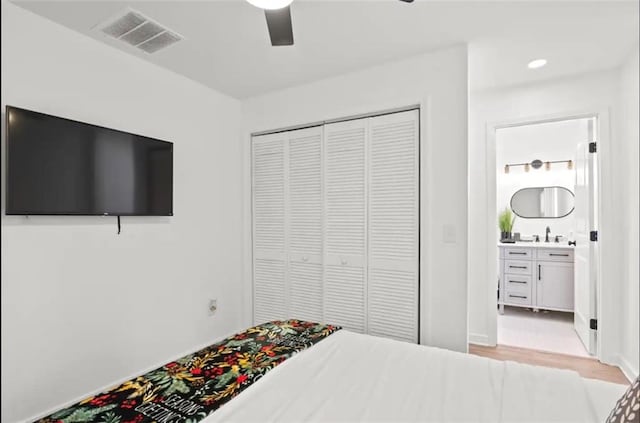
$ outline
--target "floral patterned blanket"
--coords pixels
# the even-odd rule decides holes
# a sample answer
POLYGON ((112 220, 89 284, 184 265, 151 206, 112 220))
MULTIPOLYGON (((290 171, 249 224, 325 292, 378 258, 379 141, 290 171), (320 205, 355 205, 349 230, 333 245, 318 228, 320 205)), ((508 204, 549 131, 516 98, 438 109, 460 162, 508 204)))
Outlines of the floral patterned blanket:
POLYGON ((38 421, 42 423, 62 422, 139 423, 146 422, 169 423, 194 423, 201 420, 237 395, 272 369, 296 353, 310 347, 340 329, 340 327, 295 320, 269 322, 249 329, 120 385, 108 391, 86 399, 76 404, 52 414, 38 421))

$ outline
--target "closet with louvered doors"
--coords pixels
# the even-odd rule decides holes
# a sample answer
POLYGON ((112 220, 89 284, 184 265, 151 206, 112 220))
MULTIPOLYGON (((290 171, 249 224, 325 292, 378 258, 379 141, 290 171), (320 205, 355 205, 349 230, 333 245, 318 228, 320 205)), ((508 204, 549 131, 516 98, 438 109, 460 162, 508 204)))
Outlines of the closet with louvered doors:
POLYGON ((322 126, 252 137, 253 238, 253 284, 254 320, 256 324, 276 319, 295 318, 318 322, 323 321, 322 308, 322 218, 323 214, 321 153, 322 149, 322 126))
POLYGON ((419 111, 402 112, 327 124, 318 127, 253 137, 254 321, 258 323, 274 318, 296 318, 337 324, 348 330, 418 343, 419 209, 419 111))

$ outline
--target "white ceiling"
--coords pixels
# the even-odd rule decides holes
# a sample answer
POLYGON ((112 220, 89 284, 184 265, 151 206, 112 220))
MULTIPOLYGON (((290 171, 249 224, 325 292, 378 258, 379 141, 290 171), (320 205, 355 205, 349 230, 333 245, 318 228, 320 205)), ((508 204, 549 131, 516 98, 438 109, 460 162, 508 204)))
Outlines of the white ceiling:
POLYGON ((339 74, 462 42, 470 43, 470 82, 472 89, 482 89, 528 82, 615 67, 620 64, 638 42, 638 1, 543 1, 443 1, 421 0, 408 4, 395 0, 347 1, 315 0, 295 0, 292 6, 295 46, 271 48, 263 12, 242 0, 208 1, 51 1, 14 1, 22 7, 96 39, 184 75, 226 94, 241 99, 339 74), (109 39, 91 28, 120 11, 129 6, 185 36, 186 40, 149 56, 123 43, 109 39), (527 61, 539 57, 549 59, 547 67, 534 71, 526 68, 527 61))

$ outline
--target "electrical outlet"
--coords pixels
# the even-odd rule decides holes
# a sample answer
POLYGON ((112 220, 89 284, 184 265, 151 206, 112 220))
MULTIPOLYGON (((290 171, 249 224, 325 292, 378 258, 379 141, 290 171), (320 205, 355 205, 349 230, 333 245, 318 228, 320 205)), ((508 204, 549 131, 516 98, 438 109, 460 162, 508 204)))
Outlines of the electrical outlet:
POLYGON ((209 309, 209 316, 213 316, 216 313, 217 309, 217 299, 210 299, 209 302, 208 311, 209 309))

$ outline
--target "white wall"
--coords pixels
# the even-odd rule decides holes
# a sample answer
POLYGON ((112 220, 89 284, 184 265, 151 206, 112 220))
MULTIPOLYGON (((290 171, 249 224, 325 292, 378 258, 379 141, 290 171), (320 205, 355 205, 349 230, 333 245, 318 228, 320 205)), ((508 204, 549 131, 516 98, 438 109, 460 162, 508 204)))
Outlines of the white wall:
POLYGON ((625 215, 621 225, 625 239, 623 251, 627 262, 623 272, 623 289, 621 293, 623 309, 622 331, 621 338, 623 342, 620 360, 623 369, 628 376, 637 376, 639 372, 640 353, 639 349, 640 341, 639 287, 640 283, 639 266, 640 258, 638 221, 640 216, 639 199, 639 131, 640 122, 639 117, 639 55, 637 46, 621 70, 618 89, 620 113, 618 115, 618 121, 621 155, 627 159, 620 163, 624 167, 627 177, 620 181, 623 185, 623 200, 619 204, 624 207, 625 215))
POLYGON ((483 157, 485 160, 469 160, 470 185, 469 196, 469 273, 469 338, 471 342, 483 344, 495 344, 496 310, 489 308, 489 304, 495 301, 495 278, 489 281, 498 252, 487 248, 487 238, 494 235, 495 218, 487 216, 488 202, 494 200, 487 177, 487 166, 496 166, 490 155, 496 152, 487 150, 487 128, 497 122, 507 122, 521 119, 589 112, 603 113, 600 120, 601 132, 598 150, 602 181, 600 202, 601 208, 599 235, 599 246, 601 254, 601 271, 604 276, 600 296, 600 308, 607 316, 599 322, 599 336, 602 347, 600 357, 605 363, 620 364, 619 352, 624 342, 621 338, 620 327, 623 316, 620 312, 622 270, 629 263, 624 250, 624 231, 617 222, 623 221, 626 214, 621 207, 615 206, 624 203, 623 181, 631 176, 625 167, 618 165, 627 160, 622 140, 617 135, 618 128, 612 124, 620 112, 618 102, 617 88, 620 75, 617 70, 612 70, 534 84, 484 92, 472 92, 470 98, 470 122, 469 157, 483 157))
POLYGON ((194 350, 241 327, 242 291, 242 150, 239 142, 241 104, 201 85, 45 20, 2 0, 2 108, 8 104, 174 141, 174 218, 123 217, 122 235, 116 235, 115 217, 32 217, 2 216, 2 422, 12 422, 34 416, 100 388, 194 350), (209 297, 216 297, 220 308, 216 317, 208 317, 206 308, 209 297))
MULTIPOLYGON (((421 189, 421 343, 463 351, 467 350, 466 278, 467 228, 467 177, 465 164, 467 160, 467 53, 465 45, 451 48, 273 93, 250 99, 243 103, 245 163, 248 169, 250 156, 250 133, 417 104, 422 102, 421 123, 421 152, 422 156, 421 189), (454 232, 455 240, 444 242, 444 232, 448 227, 454 232)), ((251 299, 247 297, 246 322, 251 320, 251 299)), ((250 205, 250 179, 247 173, 246 198, 250 205)), ((250 208, 245 208, 246 228, 250 227, 250 208)), ((249 291, 251 275, 247 272, 245 280, 249 291)), ((246 243, 249 252, 250 241, 247 236, 246 243)))
MULTIPOLYGON (((588 140, 588 119, 576 119, 564 121, 503 128, 496 131, 496 176, 497 180, 496 203, 498 213, 510 206, 511 198, 518 190, 529 187, 561 186, 574 193, 575 183, 575 169, 569 169, 566 163, 551 164, 550 170, 546 170, 544 165, 541 169, 531 169, 527 173, 523 166, 511 167, 508 174, 504 172, 505 165, 511 163, 529 163, 536 159, 543 161, 572 160, 575 164, 576 150, 579 143, 588 140)), ((567 216, 553 219, 516 217, 513 232, 519 232, 523 236, 539 235, 541 240, 544 239, 546 226, 551 228, 550 236, 563 235, 565 244, 568 238, 573 239, 572 234, 574 230, 574 213, 567 216)), ((498 229, 496 222, 496 234, 498 229)))

